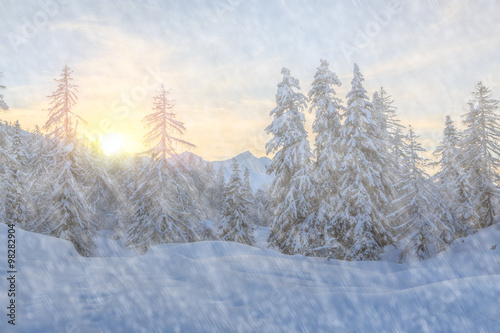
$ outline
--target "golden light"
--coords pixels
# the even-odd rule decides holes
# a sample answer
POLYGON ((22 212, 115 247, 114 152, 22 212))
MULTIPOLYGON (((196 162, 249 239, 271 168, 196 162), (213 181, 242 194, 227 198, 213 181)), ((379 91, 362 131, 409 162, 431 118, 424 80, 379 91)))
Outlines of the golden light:
POLYGON ((101 141, 101 146, 104 153, 109 156, 110 155, 118 153, 123 150, 124 144, 124 139, 123 135, 116 133, 112 133, 104 136, 103 137, 101 141))

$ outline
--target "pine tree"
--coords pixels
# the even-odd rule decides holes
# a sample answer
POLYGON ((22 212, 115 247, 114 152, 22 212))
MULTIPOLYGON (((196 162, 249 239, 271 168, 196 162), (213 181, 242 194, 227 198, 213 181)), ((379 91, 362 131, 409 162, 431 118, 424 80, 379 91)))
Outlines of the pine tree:
POLYGON ((314 197, 314 190, 311 178, 311 158, 312 154, 307 139, 307 133, 304 127, 305 117, 303 111, 306 105, 306 97, 293 89, 300 89, 299 81, 291 76, 288 69, 284 68, 280 71, 284 78, 278 85, 276 100, 277 106, 269 113, 273 118, 272 122, 266 129, 266 133, 271 134, 272 138, 266 145, 266 154, 275 153, 267 172, 276 174, 270 189, 273 202, 274 212, 272 229, 269 239, 269 243, 277 247, 285 254, 291 254, 306 251, 309 247, 307 236, 311 221, 312 206, 309 197, 314 197))
POLYGON ((389 153, 387 157, 391 158, 386 162, 391 164, 393 171, 394 178, 399 178, 401 175, 401 167, 404 162, 405 158, 404 152, 405 148, 404 136, 405 127, 400 124, 400 120, 398 118, 397 110, 393 103, 395 103, 382 86, 379 91, 373 94, 372 102, 373 106, 371 111, 373 120, 377 126, 379 132, 379 136, 385 146, 385 150, 389 153))
POLYGON ((83 256, 93 255, 95 247, 93 237, 97 226, 92 219, 92 209, 87 200, 87 189, 84 182, 88 171, 83 166, 84 153, 76 135, 77 120, 84 121, 72 111, 77 100, 77 86, 73 85, 72 71, 65 65, 60 78, 54 80, 59 83, 55 92, 49 96, 51 103, 49 110, 49 118, 43 127, 48 131, 49 146, 45 153, 50 152, 50 156, 45 156, 47 177, 41 177, 43 182, 42 186, 49 185, 50 203, 46 211, 47 215, 41 217, 41 223, 36 230, 69 240, 74 244, 76 250, 83 256))
MULTIPOLYGON (((345 111, 345 108, 341 105, 342 101, 336 97, 335 86, 340 87, 341 83, 336 74, 330 71, 328 61, 321 59, 321 63, 316 72, 312 83, 312 87, 308 94, 310 105, 309 113, 315 112, 315 120, 313 124, 313 132, 316 133, 315 144, 315 155, 317 164, 324 163, 337 163, 332 156, 336 147, 335 144, 340 137, 342 128, 340 111, 345 111)), ((329 178, 330 170, 325 170, 326 178, 329 178)))
POLYGON ((222 166, 218 171, 216 176, 213 193, 213 203, 216 211, 217 211, 221 212, 224 201, 223 196, 224 198, 225 181, 224 172, 222 166))
POLYGON ((198 157, 198 162, 192 176, 190 178, 195 185, 194 187, 195 193, 192 193, 192 197, 195 198, 197 216, 193 217, 198 221, 196 231, 201 240, 218 240, 218 235, 216 223, 215 223, 220 215, 220 210, 216 210, 215 207, 217 204, 214 195, 217 191, 216 176, 212 163, 205 161, 198 157))
POLYGON ((195 222, 195 233, 199 236, 201 240, 213 240, 217 239, 216 233, 212 221, 216 221, 220 214, 220 210, 216 211, 212 208, 216 205, 214 195, 216 191, 215 178, 215 172, 211 163, 205 161, 200 157, 187 152, 180 155, 178 159, 172 161, 180 172, 179 174, 185 176, 181 181, 180 186, 185 193, 184 197, 188 200, 183 205, 186 212, 186 218, 195 222))
POLYGON ((151 147, 146 153, 153 157, 163 161, 170 157, 177 156, 174 145, 178 145, 190 147, 195 147, 194 145, 177 137, 182 135, 185 130, 184 124, 175 118, 176 114, 172 112, 174 105, 172 101, 168 99, 168 93, 164 88, 162 84, 158 93, 153 100, 153 112, 144 118, 146 125, 150 130, 145 136, 145 142, 151 145, 151 147))
POLYGON ((243 176, 243 180, 242 185, 243 193, 246 198, 248 198, 248 201, 251 202, 253 201, 254 194, 250 184, 250 172, 248 168, 245 168, 243 176))
POLYGON ((314 171, 315 192, 317 197, 313 199, 316 213, 314 230, 309 230, 313 235, 312 251, 324 256, 335 256, 338 251, 338 243, 335 238, 331 239, 332 234, 325 231, 332 228, 331 224, 334 205, 338 198, 338 171, 342 158, 338 151, 342 129, 340 112, 345 110, 340 99, 336 97, 335 86, 342 86, 336 74, 330 71, 328 61, 321 59, 321 63, 317 70, 312 83, 312 87, 308 94, 310 102, 310 112, 315 112, 315 120, 313 124, 313 132, 316 133, 315 146, 316 161, 314 171))
POLYGON ((55 140, 56 143, 74 143, 76 136, 76 128, 78 120, 85 122, 84 120, 73 112, 73 108, 77 101, 77 97, 78 87, 72 83, 73 79, 71 75, 74 72, 67 66, 65 66, 61 74, 61 79, 54 79, 58 84, 57 89, 49 97, 51 100, 51 107, 48 109, 49 113, 49 118, 43 128, 49 131, 49 137, 55 140))
POLYGON ((396 237, 399 239, 403 238, 406 244, 400 256, 400 263, 404 258, 411 257, 415 257, 420 260, 428 258, 446 247, 444 239, 445 232, 449 232, 449 227, 436 215, 441 208, 436 203, 436 196, 433 192, 432 185, 428 176, 423 169, 426 162, 418 153, 425 151, 417 140, 418 136, 414 134, 412 127, 410 125, 405 154, 406 158, 405 163, 403 167, 405 172, 401 180, 396 186, 400 195, 395 201, 400 204, 401 208, 393 214, 405 222, 394 229, 401 234, 396 237))
MULTIPOLYGON (((380 90, 375 92, 372 99, 372 117, 377 126, 379 133, 379 137, 384 147, 384 151, 387 152, 386 165, 389 166, 387 175, 393 184, 398 182, 401 178, 403 172, 402 168, 406 157, 404 152, 406 151, 405 134, 405 127, 401 125, 398 117, 397 110, 391 97, 382 86, 380 90)), ((400 224, 401 221, 393 220, 388 220, 392 227, 400 224)), ((389 202, 394 202, 395 196, 388 197, 389 202)), ((390 210, 396 210, 402 208, 394 205, 390 210)))
POLYGON ((129 233, 129 229, 136 211, 132 199, 137 189, 139 175, 145 164, 145 157, 137 155, 131 156, 123 156, 119 155, 112 157, 109 173, 113 183, 117 186, 120 193, 120 203, 118 213, 118 222, 113 233, 113 237, 116 239, 128 239, 129 233))
POLYGON ((248 168, 245 168, 243 175, 243 180, 242 185, 243 183, 242 193, 245 201, 248 202, 247 210, 248 212, 248 222, 252 227, 258 222, 258 218, 255 195, 251 187, 250 182, 250 172, 248 168))
POLYGON ((50 140, 47 139, 41 131, 38 125, 36 125, 32 133, 33 141, 32 145, 30 145, 29 158, 29 165, 33 167, 29 174, 30 182, 31 183, 35 181, 44 174, 46 165, 48 165, 50 161, 49 143, 50 140))
POLYGON ((252 234, 252 230, 249 225, 249 210, 250 202, 248 199, 248 193, 246 193, 245 185, 240 177, 239 165, 236 159, 232 158, 232 174, 225 188, 224 198, 224 202, 221 221, 222 222, 221 231, 221 239, 228 241, 237 242, 252 245, 254 242, 252 234))
MULTIPOLYGON (((7 132, 8 125, 7 125, 0 121, 0 182, 0 186, 4 181, 7 177, 8 173, 7 164, 10 158, 7 150, 10 143, 9 136, 7 132)), ((5 196, 6 192, 2 190, 0 193, 0 214, 3 209, 5 201, 5 196)))
POLYGON ((177 166, 168 159, 177 156, 174 145, 179 144, 186 146, 195 146, 175 136, 182 135, 185 128, 182 122, 175 119, 175 113, 172 112, 173 104, 168 98, 168 93, 162 85, 158 93, 153 100, 153 112, 144 118, 144 122, 150 130, 145 136, 145 142, 151 147, 146 153, 150 155, 149 161, 143 166, 138 175, 132 200, 132 205, 135 209, 128 232, 127 246, 134 247, 144 252, 152 245, 161 243, 182 242, 191 242, 197 240, 196 233, 186 218, 185 205, 188 199, 183 188, 186 182, 182 182, 183 176, 176 167, 177 166))
POLYGON ((372 98, 372 118, 377 127, 382 135, 388 138, 389 136, 387 127, 386 108, 380 96, 378 91, 374 91, 372 98))
POLYGON ((347 110, 342 131, 342 139, 339 146, 340 152, 344 158, 339 170, 339 199, 336 204, 332 230, 328 230, 346 247, 346 260, 375 260, 379 258, 379 253, 383 251, 383 247, 393 240, 387 228, 386 218, 389 212, 390 205, 388 198, 391 192, 391 185, 386 173, 386 155, 383 148, 383 144, 378 137, 378 132, 375 124, 372 119, 370 110, 372 106, 362 85, 363 77, 355 63, 351 90, 347 95, 347 110))
POLYGON ((267 185, 262 188, 257 190, 255 194, 256 205, 257 223, 262 226, 271 226, 272 215, 271 198, 269 194, 269 189, 267 185))
POLYGON ((32 135, 29 136, 29 144, 27 148, 26 146, 26 155, 28 159, 28 161, 30 161, 36 156, 41 145, 41 143, 43 139, 43 134, 42 134, 38 125, 35 125, 34 129, 31 132, 32 135))
POLYGON ((382 86, 379 91, 373 94, 372 102, 373 106, 372 111, 372 117, 382 134, 382 139, 388 141, 389 145, 389 149, 392 154, 401 161, 405 158, 403 152, 405 134, 404 134, 405 127, 400 124, 400 120, 398 118, 397 110, 391 97, 382 86))
POLYGON ((4 222, 7 224, 16 224, 22 228, 26 228, 27 216, 26 208, 27 209, 26 197, 25 180, 26 156, 23 149, 23 145, 21 137, 21 129, 18 121, 16 121, 11 145, 7 151, 7 157, 3 183, 3 191, 5 191, 5 202, 2 213, 4 222))
POLYGON ((464 124, 466 128, 464 131, 463 145, 464 153, 462 164, 467 173, 468 180, 474 190, 474 209, 479 218, 479 225, 483 228, 494 223, 496 211, 495 210, 495 205, 500 195, 500 191, 496 183, 499 179, 498 171, 500 166, 500 162, 498 158, 500 155, 500 116, 498 115, 499 101, 491 98, 491 91, 479 81, 473 94, 473 98, 469 103, 469 112, 464 115, 464 124))
POLYGON ((457 237, 462 237, 469 233, 470 228, 476 228, 477 216, 474 210, 474 206, 472 194, 472 189, 467 179, 465 171, 460 163, 462 157, 462 153, 460 149, 460 138, 450 117, 446 116, 445 128, 443 134, 443 138, 433 154, 440 159, 432 165, 438 165, 441 169, 433 176, 436 180, 440 198, 445 201, 452 217, 454 229, 457 237))
MULTIPOLYGON (((126 234, 131 213, 130 208, 129 199, 132 194, 130 189, 131 179, 136 174, 130 157, 125 152, 119 154, 115 154, 105 157, 100 154, 104 160, 102 167, 106 180, 102 185, 101 190, 97 191, 94 190, 94 194, 100 193, 100 196, 105 197, 105 203, 102 207, 106 215, 112 214, 112 226, 107 228, 112 229, 111 237, 116 240, 126 236, 126 234), (109 189, 113 193, 108 193, 109 189)), ((92 201, 92 190, 89 196, 95 207, 100 206, 96 195, 92 201)), ((101 180, 96 177, 95 180, 100 182, 101 180)), ((96 155, 92 154, 96 159, 96 155)))
POLYGON ((43 217, 48 215, 48 209, 47 200, 51 198, 50 194, 52 185, 50 181, 41 181, 48 178, 48 172, 47 168, 52 160, 52 153, 47 149, 48 145, 48 141, 36 125, 31 137, 32 141, 27 148, 27 164, 25 185, 27 194, 29 221, 25 228, 26 230, 33 231, 43 232, 42 223, 43 217))
MULTIPOLYGON (((7 141, 6 126, 0 119, 0 180, 7 177, 8 172, 6 167, 7 155, 7 141)), ((9 110, 8 106, 3 99, 3 95, 0 93, 0 111, 7 111, 9 110)), ((0 203, 4 203, 5 199, 4 196, 5 192, 0 193, 0 203)), ((0 84, 0 90, 7 88, 0 84)), ((0 71, 0 79, 3 75, 0 71)))
POLYGON ((120 202, 124 200, 119 191, 110 178, 107 171, 108 167, 106 163, 106 160, 100 144, 97 140, 91 143, 89 151, 85 154, 84 165, 87 172, 86 183, 89 187, 88 200, 92 208, 93 214, 92 219, 100 222, 99 228, 112 229, 120 222, 117 219, 119 215, 118 213, 120 202))

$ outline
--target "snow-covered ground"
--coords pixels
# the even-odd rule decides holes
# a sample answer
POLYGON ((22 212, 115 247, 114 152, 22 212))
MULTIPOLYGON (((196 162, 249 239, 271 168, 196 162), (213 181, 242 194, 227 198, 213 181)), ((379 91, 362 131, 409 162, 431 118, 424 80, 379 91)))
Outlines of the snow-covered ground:
MULTIPOLYGON (((358 262, 326 261, 298 256, 286 256, 272 250, 225 242, 206 242, 162 245, 151 248, 145 256, 138 256, 120 248, 119 242, 104 238, 98 240, 101 258, 81 258, 68 241, 17 230, 18 277, 16 282, 19 295, 16 331, 8 325, 5 314, 1 314, 0 332, 301 332, 498 332, 500 327, 500 223, 463 239, 456 241, 448 250, 429 260, 409 265, 390 262, 358 262)), ((3 223, 0 227, 1 257, 6 268, 7 227, 3 223)), ((0 303, 5 312, 7 304, 6 270, 2 269, 0 303)), ((261 246, 268 230, 257 230, 256 238, 261 246)), ((388 251, 385 259, 394 259, 397 255, 388 251)))

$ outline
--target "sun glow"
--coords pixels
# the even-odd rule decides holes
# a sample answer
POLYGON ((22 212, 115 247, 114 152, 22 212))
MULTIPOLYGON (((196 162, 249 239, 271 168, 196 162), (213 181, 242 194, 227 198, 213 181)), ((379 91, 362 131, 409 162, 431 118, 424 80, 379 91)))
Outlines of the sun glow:
POLYGON ((115 133, 111 133, 104 136, 101 141, 101 146, 104 153, 109 156, 109 155, 116 154, 122 151, 124 146, 124 139, 123 135, 115 133))

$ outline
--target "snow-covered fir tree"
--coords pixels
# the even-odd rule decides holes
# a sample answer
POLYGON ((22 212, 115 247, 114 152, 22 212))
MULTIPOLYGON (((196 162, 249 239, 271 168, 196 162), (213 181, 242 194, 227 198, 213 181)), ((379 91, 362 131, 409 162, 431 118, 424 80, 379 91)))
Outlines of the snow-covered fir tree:
MULTIPOLYGON (((132 211, 129 203, 129 199, 133 192, 132 188, 133 178, 136 174, 133 163, 131 163, 132 159, 128 154, 123 152, 119 154, 113 154, 107 157, 100 156, 105 159, 103 168, 114 195, 108 198, 104 209, 109 215, 112 211, 114 223, 111 228, 112 232, 111 237, 114 239, 126 238, 128 225, 132 211)), ((107 190, 107 185, 106 190, 102 192, 103 196, 107 190)))
POLYGON ((218 170, 215 180, 215 182, 213 192, 213 200, 214 208, 215 210, 221 212, 224 201, 225 181, 224 171, 222 167, 218 170))
POLYGON ((249 207, 251 203, 246 192, 245 186, 240 176, 239 164, 236 159, 232 158, 232 173, 230 178, 225 187, 224 200, 221 221, 221 239, 228 241, 237 242, 252 245, 254 242, 252 233, 252 229, 249 225, 249 207))
POLYGON ((273 204, 273 219, 272 228, 269 238, 269 243, 277 248, 285 254, 302 253, 308 251, 309 247, 308 230, 313 227, 312 206, 310 198, 315 196, 311 175, 311 159, 312 155, 304 126, 305 118, 303 111, 306 106, 306 97, 294 89, 300 89, 299 81, 293 77, 288 69, 284 68, 280 71, 284 78, 278 85, 276 100, 277 106, 269 113, 273 118, 272 122, 266 129, 266 133, 273 136, 266 145, 266 154, 275 153, 267 172, 276 174, 270 189, 273 204))
POLYGON ((182 203, 182 208, 187 219, 194 222, 194 226, 195 232, 201 240, 214 240, 218 239, 214 224, 220 216, 220 209, 214 209, 217 204, 214 195, 217 190, 215 183, 215 172, 211 163, 205 161, 200 157, 188 152, 185 152, 171 162, 175 165, 177 171, 175 175, 179 180, 179 184, 180 196, 184 199, 182 203))
POLYGON ((382 135, 388 138, 389 134, 387 127, 387 120, 385 112, 386 111, 386 107, 383 102, 382 98, 380 96, 378 91, 374 91, 372 98, 372 109, 371 111, 373 120, 377 126, 381 134, 382 135))
POLYGON ((173 102, 168 99, 168 93, 162 85, 153 100, 153 112, 144 118, 145 125, 151 130, 145 135, 145 141, 151 148, 146 152, 150 157, 144 166, 140 169, 134 186, 135 190, 132 196, 132 204, 134 211, 131 224, 128 230, 127 246, 134 247, 143 253, 152 245, 161 243, 182 242, 191 242, 198 239, 190 222, 186 218, 184 209, 185 194, 179 181, 182 177, 174 164, 168 159, 177 156, 174 145, 179 144, 186 146, 194 146, 179 138, 185 130, 183 123, 176 119, 173 110, 173 102))
POLYGON ((500 116, 498 113, 500 101, 491 98, 491 91, 479 81, 473 94, 473 98, 469 103, 469 112, 464 115, 464 124, 466 128, 463 133, 463 159, 462 164, 467 173, 469 183, 473 186, 474 205, 474 209, 478 216, 479 220, 478 222, 481 227, 486 227, 494 223, 495 217, 498 213, 495 205, 500 195, 500 191, 497 185, 498 184, 500 163, 499 159, 500 153, 500 116))
POLYGON ((61 142, 66 143, 72 142, 76 140, 76 128, 78 121, 86 122, 82 118, 74 113, 73 109, 78 99, 76 94, 78 91, 78 87, 72 83, 73 79, 72 74, 73 72, 67 65, 63 68, 60 79, 54 79, 58 84, 56 89, 49 97, 51 100, 49 110, 49 118, 43 128, 49 132, 48 137, 53 139, 57 143, 61 142))
POLYGON ((119 154, 121 155, 112 156, 111 159, 108 173, 117 188, 121 194, 119 198, 121 198, 118 213, 118 222, 113 232, 113 238, 118 239, 122 238, 127 239, 128 237, 129 228, 132 222, 135 210, 131 202, 136 189, 136 185, 138 185, 137 178, 144 167, 146 159, 144 156, 132 155, 134 156, 125 155, 119 154))
MULTIPOLYGON (((3 181, 8 176, 7 163, 8 155, 7 148, 9 140, 6 138, 8 137, 7 130, 8 125, 4 123, 0 119, 0 181, 3 181)), ((9 110, 8 106, 5 102, 1 93, 0 94, 0 110, 5 112, 9 110)), ((5 200, 5 196, 6 192, 1 190, 0 195, 0 211, 3 211, 3 208, 5 200)), ((0 91, 6 88, 5 86, 0 84, 0 91)), ((0 80, 3 75, 0 71, 0 80)))
MULTIPOLYGON (((208 217, 205 210, 208 200, 207 196, 199 192, 206 186, 202 179, 200 170, 190 170, 190 167, 181 160, 178 155, 174 155, 169 161, 171 165, 171 181, 173 185, 171 188, 176 199, 177 212, 182 216, 184 221, 190 225, 208 217)), ((196 235, 197 226, 193 225, 194 234, 196 235)))
MULTIPOLYGON (((342 101, 336 97, 335 86, 340 87, 341 83, 336 74, 330 70, 328 61, 321 59, 320 64, 315 74, 311 89, 308 94, 310 105, 309 112, 315 112, 315 119, 313 125, 313 132, 316 133, 315 142, 315 155, 317 164, 321 163, 325 164, 337 163, 334 154, 335 145, 340 137, 342 128, 341 121, 341 111, 346 111, 342 105, 342 101)), ((325 178, 330 178, 330 170, 325 168, 325 178)), ((333 164, 333 168, 337 165, 333 164)))
POLYGON ((405 157, 403 151, 404 148, 405 128, 400 122, 398 118, 397 109, 393 104, 394 102, 391 97, 382 86, 379 91, 375 92, 372 99, 372 117, 382 135, 382 139, 388 141, 388 145, 389 151, 393 154, 395 158, 399 160, 401 164, 405 157))
POLYGON ((248 202, 248 220, 249 224, 253 227, 258 222, 258 218, 256 202, 255 194, 251 187, 250 180, 250 170, 247 168, 244 169, 242 182, 243 186, 243 192, 244 200, 248 202))
POLYGON ((405 222, 394 228, 399 234, 395 237, 403 240, 404 246, 400 256, 400 262, 405 258, 416 258, 420 260, 426 259, 445 248, 446 244, 444 240, 446 233, 451 232, 450 228, 440 217, 439 210, 442 209, 436 199, 437 195, 433 191, 434 189, 424 169, 426 162, 419 154, 425 150, 417 140, 418 136, 413 131, 410 125, 405 154, 406 158, 403 167, 405 171, 401 180, 396 186, 400 196, 394 201, 401 203, 399 211, 392 213, 405 222))
POLYGON ((312 234, 311 251, 323 256, 338 256, 338 243, 331 233, 326 232, 331 226, 335 203, 338 199, 338 171, 342 158, 338 148, 340 144, 342 126, 340 112, 345 110, 340 99, 336 97, 335 86, 340 87, 341 83, 336 74, 330 70, 328 61, 321 59, 321 63, 316 72, 309 95, 310 107, 309 111, 315 113, 315 119, 313 125, 313 131, 316 135, 314 152, 316 158, 313 176, 316 196, 313 200, 315 215, 315 228, 308 231, 312 234))
POLYGON ((118 188, 114 184, 108 174, 108 170, 107 160, 101 147, 100 142, 97 140, 90 143, 89 151, 85 153, 84 166, 87 171, 86 183, 89 187, 88 200, 93 212, 93 219, 99 222, 99 229, 114 229, 118 222, 120 206, 125 200, 118 188))
POLYGON ((50 148, 43 151, 46 155, 42 158, 46 173, 44 177, 39 177, 43 184, 39 184, 50 195, 48 207, 44 210, 45 214, 41 218, 40 224, 36 226, 36 230, 69 240, 74 244, 75 248, 81 255, 89 256, 94 254, 95 244, 92 237, 95 233, 96 225, 92 217, 92 209, 87 200, 87 193, 88 189, 85 185, 87 171, 83 165, 84 154, 83 149, 76 136, 76 128, 78 120, 83 121, 80 117, 75 114, 73 109, 77 100, 77 87, 73 83, 72 72, 69 67, 65 66, 59 79, 54 79, 58 84, 57 88, 50 96, 49 118, 43 128, 49 132, 47 136, 50 148))
POLYGON ((262 226, 269 226, 271 225, 273 213, 272 208, 272 202, 271 197, 269 193, 269 186, 267 185, 262 188, 257 190, 255 194, 256 206, 257 223, 262 226))
MULTIPOLYGON (((7 162, 9 159, 7 148, 10 143, 9 136, 6 128, 10 127, 0 120, 0 188, 8 175, 7 162)), ((6 192, 2 189, 0 192, 0 215, 3 210, 4 205, 5 201, 5 196, 6 192)))
POLYGON ((27 205, 26 200, 27 194, 25 186, 25 172, 27 160, 21 136, 21 129, 18 121, 16 121, 12 138, 12 142, 7 150, 3 171, 0 175, 3 175, 1 187, 5 194, 5 199, 2 211, 2 220, 7 224, 15 224, 23 228, 26 228, 27 216, 27 205))
POLYGON ((250 183, 250 172, 248 168, 247 167, 244 169, 243 176, 242 184, 243 186, 243 193, 245 197, 247 197, 249 202, 253 201, 254 194, 250 183))
POLYGON ((30 182, 35 180, 45 172, 45 167, 50 159, 49 157, 50 153, 48 152, 49 146, 50 141, 47 139, 40 129, 38 125, 36 125, 32 133, 33 140, 32 144, 29 148, 29 158, 30 160, 28 164, 32 167, 30 174, 30 182))
MULTIPOLYGON (((401 125, 397 115, 397 110, 390 95, 389 95, 382 86, 379 91, 374 92, 372 99, 372 118, 377 128, 377 134, 383 150, 386 155, 386 176, 392 184, 397 183, 402 176, 403 171, 402 167, 405 161, 405 127, 401 125)), ((402 222, 395 219, 389 219, 388 222, 392 228, 402 222)), ((387 199, 392 203, 396 197, 389 195, 387 199)), ((390 210, 396 210, 402 207, 394 206, 390 210)))
POLYGON ((48 172, 47 168, 51 159, 51 153, 45 149, 48 147, 48 141, 42 133, 39 127, 35 126, 31 136, 31 141, 27 148, 27 164, 25 184, 26 190, 28 195, 27 199, 28 205, 28 217, 29 223, 25 226, 25 230, 43 232, 41 224, 43 217, 47 215, 47 199, 50 198, 50 181, 41 181, 48 178, 48 172))
POLYGON ((178 165, 178 169, 180 173, 185 175, 183 188, 188 190, 187 195, 189 201, 185 206, 190 210, 191 220, 215 219, 219 216, 209 209, 213 203, 212 191, 215 185, 215 171, 211 163, 206 162, 200 157, 190 153, 183 153, 183 158, 176 161, 178 165))
POLYGON ((346 260, 377 260, 385 245, 392 241, 386 218, 390 210, 390 202, 391 184, 387 173, 386 162, 387 158, 383 144, 379 138, 377 128, 371 116, 372 105, 369 101, 362 83, 364 79, 355 63, 351 90, 347 95, 347 110, 342 130, 342 139, 339 146, 339 150, 344 158, 339 169, 339 199, 336 204, 333 223, 334 227, 330 231, 346 248, 346 260))
POLYGON ((458 133, 450 116, 446 116, 445 127, 443 134, 443 139, 434 152, 439 160, 432 165, 439 166, 439 170, 433 177, 436 181, 437 189, 439 193, 439 197, 443 200, 450 211, 456 236, 461 238, 469 233, 471 228, 478 228, 477 222, 478 218, 474 209, 473 192, 464 169, 460 163, 462 159, 462 153, 459 146, 461 141, 458 133))
POLYGON ((29 143, 25 149, 27 158, 28 158, 28 162, 26 163, 30 164, 30 163, 34 157, 38 154, 38 151, 41 145, 42 139, 43 141, 44 136, 41 131, 39 126, 35 125, 33 129, 30 133, 32 135, 28 135, 28 141, 29 143))

